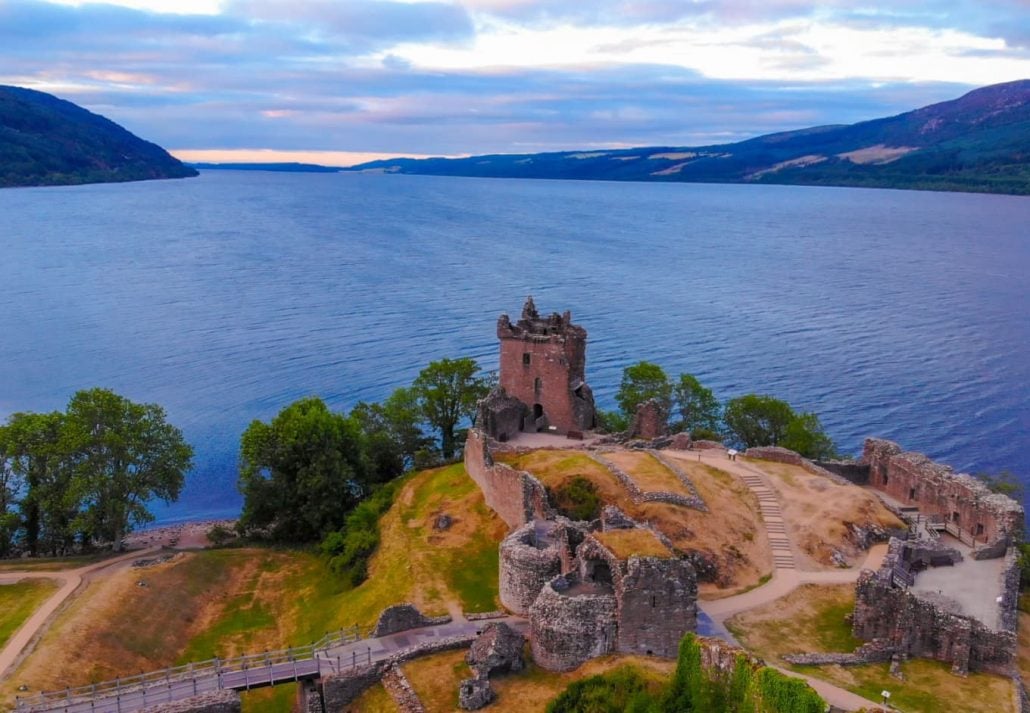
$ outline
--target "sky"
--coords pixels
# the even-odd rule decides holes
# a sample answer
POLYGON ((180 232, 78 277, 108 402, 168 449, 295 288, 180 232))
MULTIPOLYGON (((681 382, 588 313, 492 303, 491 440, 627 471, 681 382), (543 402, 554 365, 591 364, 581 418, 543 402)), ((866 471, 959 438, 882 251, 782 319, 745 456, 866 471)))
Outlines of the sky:
POLYGON ((640 146, 695 146, 726 143, 776 131, 875 118, 954 98, 978 86, 1030 77, 1030 0, 898 0, 872 3, 859 0, 267 0, 0 0, 0 82, 51 92, 104 115, 185 160, 294 161, 347 165, 382 156, 466 155, 640 146))

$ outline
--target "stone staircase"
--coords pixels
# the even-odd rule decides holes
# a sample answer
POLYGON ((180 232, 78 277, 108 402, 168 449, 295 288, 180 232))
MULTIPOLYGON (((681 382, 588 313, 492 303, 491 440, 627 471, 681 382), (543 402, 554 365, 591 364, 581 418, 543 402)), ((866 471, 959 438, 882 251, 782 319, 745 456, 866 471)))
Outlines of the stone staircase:
POLYGON ((759 502, 760 510, 772 551, 774 569, 795 570, 797 567, 788 537, 785 523, 776 493, 768 484, 765 477, 754 472, 749 472, 742 475, 743 481, 756 496, 759 502))

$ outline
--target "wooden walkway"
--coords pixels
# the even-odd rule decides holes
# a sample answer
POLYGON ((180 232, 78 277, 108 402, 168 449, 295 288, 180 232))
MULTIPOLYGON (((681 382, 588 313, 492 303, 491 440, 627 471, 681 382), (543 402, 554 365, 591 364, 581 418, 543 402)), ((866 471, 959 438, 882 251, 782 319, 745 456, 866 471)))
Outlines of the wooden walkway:
MULTIPOLYGON (((204 693, 220 690, 243 691, 321 677, 387 659, 398 652, 418 645, 456 636, 474 634, 482 629, 489 621, 460 621, 405 631, 379 638, 363 638, 357 627, 334 633, 311 645, 223 660, 214 659, 78 688, 44 693, 16 700, 17 713, 129 713, 164 703, 183 700, 204 693)), ((497 618, 522 631, 528 626, 524 619, 515 617, 497 618)))

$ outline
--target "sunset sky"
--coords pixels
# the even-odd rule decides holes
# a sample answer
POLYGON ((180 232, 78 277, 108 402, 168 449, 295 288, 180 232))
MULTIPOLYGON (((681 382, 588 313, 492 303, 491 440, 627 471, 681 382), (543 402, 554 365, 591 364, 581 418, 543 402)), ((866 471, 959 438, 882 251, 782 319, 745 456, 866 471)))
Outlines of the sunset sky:
POLYGON ((1030 77, 1030 0, 898 0, 873 4, 852 0, 481 0, 443 1, 399 0, 117 0, 110 2, 0 0, 0 82, 48 91, 108 117, 187 160, 296 160, 343 165, 383 155, 454 155, 650 145, 699 145, 729 142, 772 131, 875 118, 958 96, 976 86, 1030 77))

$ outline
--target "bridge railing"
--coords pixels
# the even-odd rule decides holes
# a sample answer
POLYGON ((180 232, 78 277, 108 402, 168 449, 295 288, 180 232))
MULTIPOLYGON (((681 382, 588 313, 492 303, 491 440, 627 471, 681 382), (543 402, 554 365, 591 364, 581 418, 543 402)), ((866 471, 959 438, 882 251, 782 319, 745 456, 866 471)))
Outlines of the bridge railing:
POLYGON ((319 653, 341 646, 359 641, 363 638, 361 628, 355 626, 329 633, 317 642, 308 645, 223 659, 216 658, 78 687, 54 691, 41 692, 33 696, 16 698, 16 710, 28 713, 38 710, 50 710, 75 703, 148 690, 154 688, 168 689, 172 684, 217 678, 221 689, 223 677, 227 674, 246 672, 256 668, 270 668, 278 664, 288 664, 316 659, 319 653))

